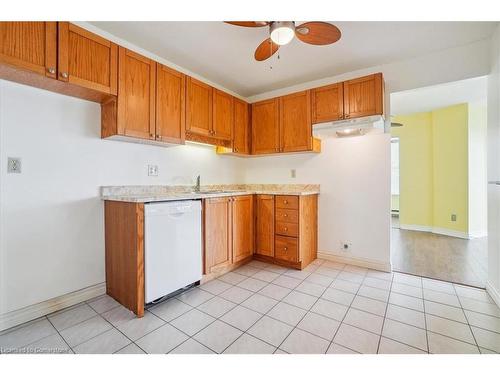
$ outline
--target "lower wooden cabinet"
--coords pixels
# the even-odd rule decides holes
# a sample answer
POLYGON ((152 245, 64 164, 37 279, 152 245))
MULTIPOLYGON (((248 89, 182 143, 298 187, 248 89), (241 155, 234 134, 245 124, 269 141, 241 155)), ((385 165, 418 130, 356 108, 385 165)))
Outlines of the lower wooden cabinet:
POLYGON ((253 255, 254 247, 254 212, 253 208, 254 204, 254 198, 251 194, 246 196, 237 196, 233 198, 232 205, 232 234, 233 256, 233 262, 235 263, 251 257, 253 255))
POLYGON ((231 236, 232 232, 231 209, 231 198, 224 197, 222 198, 213 198, 204 200, 204 225, 205 273, 207 274, 215 272, 220 268, 230 265, 232 261, 232 255, 231 236))
POLYGON ((255 252, 256 254, 270 257, 274 257, 274 240, 275 202, 274 195, 256 195, 256 235, 255 252))
POLYGON ((313 195, 296 196, 288 195, 256 195, 256 221, 257 225, 256 234, 256 247, 255 258, 262 260, 300 269, 304 268, 317 258, 317 194, 313 195))
POLYGON ((243 196, 214 198, 204 199, 204 265, 204 274, 210 274, 223 272, 232 265, 253 257, 254 237, 253 195, 245 195, 243 196))

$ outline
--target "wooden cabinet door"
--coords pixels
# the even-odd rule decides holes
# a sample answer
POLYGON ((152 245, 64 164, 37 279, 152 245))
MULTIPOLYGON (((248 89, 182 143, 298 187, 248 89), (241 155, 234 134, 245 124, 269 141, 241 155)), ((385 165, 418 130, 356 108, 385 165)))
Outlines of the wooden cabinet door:
POLYGON ((256 195, 256 236, 255 253, 271 257, 274 257, 274 245, 275 241, 274 236, 274 222, 275 218, 274 197, 273 195, 256 195))
POLYGON ((185 139, 185 87, 186 79, 185 75, 161 64, 157 64, 157 82, 156 105, 156 139, 160 141, 183 144, 185 139))
POLYGON ((156 71, 156 63, 149 59, 136 53, 121 47, 119 49, 119 71, 118 94, 118 134, 139 138, 150 139, 155 139, 155 101, 156 71))
POLYGON ((52 78, 57 78, 57 22, 0 22, 0 62, 16 67, 27 70, 52 78))
POLYGON ((212 102, 213 92, 212 87, 191 77, 187 77, 187 102, 186 125, 186 130, 199 135, 210 136, 212 135, 212 115, 213 107, 212 102))
POLYGON ((383 114, 383 90, 382 73, 367 76, 343 82, 344 98, 344 116, 346 119, 351 118, 355 118, 379 114, 383 114))
POLYGON ((248 195, 246 196, 239 196, 232 198, 232 240, 233 263, 237 262, 249 257, 252 256, 254 247, 254 219, 253 204, 254 200, 252 195, 248 195))
POLYGON ((215 89, 213 89, 213 136, 219 139, 228 140, 232 140, 234 113, 234 98, 230 95, 222 91, 215 89))
POLYGON ((312 124, 340 120, 344 117, 343 110, 343 105, 344 101, 343 96, 343 84, 339 83, 313 89, 311 90, 312 124))
POLYGON ((281 137, 280 148, 280 152, 307 151, 312 149, 312 134, 311 109, 310 90, 300 92, 280 97, 280 133, 281 137))
POLYGON ((255 103, 252 104, 252 154, 261 154, 278 153, 280 145, 279 120, 279 101, 278 97, 273 99, 267 100, 255 103))
POLYGON ((233 152, 240 154, 249 154, 249 105, 245 102, 236 98, 234 101, 234 116, 233 143, 233 152))
POLYGON ((232 263, 231 238, 231 206, 229 198, 226 197, 222 198, 212 198, 204 200, 204 228, 205 250, 205 273, 215 272, 218 268, 226 266, 232 263))
POLYGON ((118 46, 112 42, 68 22, 58 22, 58 79, 62 81, 69 82, 76 85, 113 95, 117 95, 118 59, 118 46))

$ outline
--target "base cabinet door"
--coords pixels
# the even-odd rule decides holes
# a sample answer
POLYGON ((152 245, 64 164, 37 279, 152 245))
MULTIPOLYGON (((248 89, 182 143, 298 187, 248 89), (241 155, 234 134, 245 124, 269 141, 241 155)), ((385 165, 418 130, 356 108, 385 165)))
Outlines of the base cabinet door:
POLYGON ((204 216, 205 260, 205 273, 208 274, 214 272, 219 268, 227 266, 231 264, 232 260, 231 241, 231 203, 230 198, 225 197, 223 198, 212 198, 204 200, 204 216))
POLYGON ((57 22, 0 22, 0 63, 4 63, 16 68, 30 71, 52 78, 57 78, 57 22))
POLYGON ((235 263, 252 256, 253 255, 254 241, 254 227, 253 204, 254 202, 252 194, 247 196, 239 196, 231 198, 232 200, 232 225, 233 263, 235 263))
POLYGON ((255 253, 261 255, 272 257, 274 257, 274 219, 275 215, 274 200, 274 195, 256 195, 256 236, 255 253))

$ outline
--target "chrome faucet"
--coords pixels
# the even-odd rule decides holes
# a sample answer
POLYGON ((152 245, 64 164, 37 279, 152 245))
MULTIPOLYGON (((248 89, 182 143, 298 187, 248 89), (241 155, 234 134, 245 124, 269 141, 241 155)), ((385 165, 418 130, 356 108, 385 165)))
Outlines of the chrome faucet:
POLYGON ((194 191, 196 192, 200 192, 200 178, 201 178, 199 174, 196 178, 196 183, 194 187, 194 191))

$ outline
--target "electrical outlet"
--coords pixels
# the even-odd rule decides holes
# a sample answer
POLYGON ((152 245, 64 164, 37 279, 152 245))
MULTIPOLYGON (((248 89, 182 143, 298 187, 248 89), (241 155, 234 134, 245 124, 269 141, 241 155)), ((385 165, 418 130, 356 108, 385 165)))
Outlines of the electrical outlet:
POLYGON ((290 172, 291 174, 291 178, 296 178, 296 169, 291 169, 290 172))
POLYGON ((8 157, 8 164, 7 173, 21 173, 21 159, 19 158, 8 157))
POLYGON ((451 214, 451 220, 452 222, 456 222, 457 220, 457 215, 455 214, 451 214))
POLYGON ((340 250, 346 252, 350 252, 352 247, 352 243, 348 241, 340 241, 340 250))
POLYGON ((158 176, 158 166, 156 165, 148 165, 148 176, 158 176))

